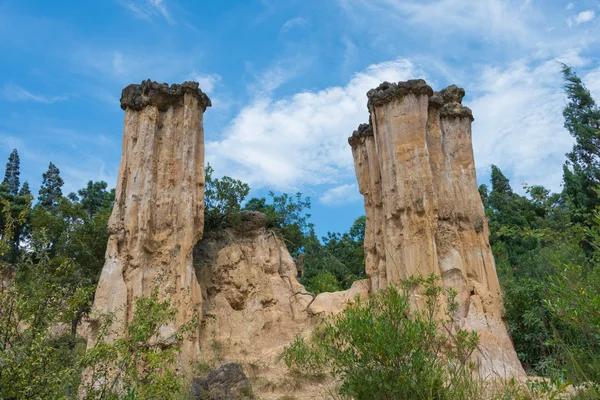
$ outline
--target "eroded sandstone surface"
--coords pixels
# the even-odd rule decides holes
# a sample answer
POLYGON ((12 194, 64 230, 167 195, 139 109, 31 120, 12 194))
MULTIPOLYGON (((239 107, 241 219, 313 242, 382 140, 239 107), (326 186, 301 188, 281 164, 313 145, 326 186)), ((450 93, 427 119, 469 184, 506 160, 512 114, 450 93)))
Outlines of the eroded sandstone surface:
MULTIPOLYGON (((144 80, 141 85, 129 85, 122 91, 121 106, 125 111, 122 156, 118 176, 115 205, 109 221, 109 239, 105 262, 95 296, 93 313, 115 313, 116 319, 122 322, 116 333, 123 332, 133 313, 135 298, 149 295, 158 287, 160 298, 168 298, 179 307, 175 326, 164 326, 160 332, 167 338, 176 330, 176 326, 195 319, 201 320, 202 293, 193 268, 192 255, 193 247, 202 236, 204 221, 204 146, 203 113, 212 103, 195 82, 186 82, 180 85, 168 85, 144 80)), ((184 360, 194 359, 199 349, 198 334, 184 344, 182 354, 184 360)), ((92 338, 95 329, 92 322, 92 338)))
POLYGON ((366 216, 365 251, 367 272, 371 280, 371 290, 379 290, 412 276, 434 274, 440 277, 444 286, 454 288, 458 293, 459 308, 458 315, 460 326, 480 333, 479 371, 483 376, 498 375, 502 377, 523 374, 522 369, 503 320, 504 310, 495 264, 488 238, 489 232, 483 206, 478 192, 471 137, 472 111, 461 104, 465 91, 453 85, 437 93, 422 80, 411 80, 406 82, 384 83, 367 93, 370 122, 359 127, 350 138, 359 190, 363 194, 366 216))

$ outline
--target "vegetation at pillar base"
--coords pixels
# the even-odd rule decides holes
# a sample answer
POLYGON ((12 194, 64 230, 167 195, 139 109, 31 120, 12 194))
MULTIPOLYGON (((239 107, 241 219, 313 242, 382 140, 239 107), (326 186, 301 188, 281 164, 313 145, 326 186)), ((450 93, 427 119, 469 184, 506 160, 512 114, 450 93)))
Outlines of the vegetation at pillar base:
POLYGON ((283 358, 289 368, 295 369, 304 374, 317 374, 329 372, 341 381, 340 394, 359 400, 394 399, 454 399, 479 398, 478 385, 471 373, 470 356, 476 349, 479 339, 478 334, 457 328, 457 322, 454 318, 457 309, 456 292, 441 287, 437 278, 432 275, 426 278, 421 277, 408 279, 398 289, 392 286, 375 294, 365 301, 360 301, 325 322, 324 326, 315 331, 309 344, 300 336, 284 350, 283 358), (410 304, 410 297, 417 288, 422 289, 427 305, 421 310, 416 312, 410 304), (442 307, 439 300, 443 295, 447 300, 447 314, 441 317, 436 316, 442 307))

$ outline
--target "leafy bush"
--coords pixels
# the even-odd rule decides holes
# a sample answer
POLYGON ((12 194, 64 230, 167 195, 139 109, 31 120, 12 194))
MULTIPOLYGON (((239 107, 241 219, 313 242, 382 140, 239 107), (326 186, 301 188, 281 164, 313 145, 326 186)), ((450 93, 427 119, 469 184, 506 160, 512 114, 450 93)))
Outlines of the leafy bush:
POLYGON ((478 334, 457 328, 454 318, 457 308, 454 291, 441 288, 434 276, 426 278, 414 278, 405 282, 400 290, 393 287, 377 293, 365 301, 360 300, 326 322, 313 336, 310 345, 298 337, 284 352, 284 359, 289 368, 305 372, 320 373, 326 370, 341 381, 340 394, 359 399, 429 399, 468 398, 477 387, 471 375, 469 359, 479 341, 478 334), (423 310, 414 310, 409 299, 417 292, 424 296, 425 304, 423 310), (440 318, 441 305, 439 299, 443 294, 448 298, 447 313, 440 318))
POLYGON ((176 359, 182 340, 198 324, 194 320, 180 327, 169 337, 161 337, 159 329, 163 326, 167 326, 175 322, 177 311, 176 305, 167 300, 160 300, 157 288, 150 296, 137 298, 132 321, 128 323, 125 336, 112 340, 106 340, 111 335, 114 324, 122 321, 113 321, 112 315, 101 316, 101 326, 94 345, 87 351, 81 361, 82 367, 86 369, 84 384, 81 389, 85 399, 117 399, 128 398, 141 400, 150 399, 171 399, 184 396, 184 379, 176 367, 176 359))
POLYGON ((220 179, 213 177, 214 170, 209 163, 205 169, 205 181, 204 202, 205 230, 207 231, 220 229, 237 224, 240 220, 240 216, 241 204, 250 191, 250 187, 241 181, 225 176, 220 179))
POLYGON ((303 281, 307 290, 315 294, 318 294, 326 292, 334 292, 339 291, 343 289, 340 283, 337 278, 334 274, 330 272, 325 270, 321 270, 315 275, 311 278, 304 280, 303 281))

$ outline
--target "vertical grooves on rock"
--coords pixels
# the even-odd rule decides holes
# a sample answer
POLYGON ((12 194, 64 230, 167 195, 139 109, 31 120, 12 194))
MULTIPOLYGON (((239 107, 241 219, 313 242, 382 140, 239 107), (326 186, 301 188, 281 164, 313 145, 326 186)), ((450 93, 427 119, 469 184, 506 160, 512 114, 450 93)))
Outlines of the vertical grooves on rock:
MULTIPOLYGON (((202 114, 211 103, 195 82, 186 82, 181 85, 169 85, 146 81, 139 85, 130 85, 122 91, 121 105, 125 112, 123 136, 123 151, 119 172, 115 205, 109 223, 110 234, 105 263, 99 282, 94 302, 94 311, 100 313, 115 312, 125 323, 117 331, 117 337, 125 332, 126 322, 132 319, 135 298, 150 295, 157 286, 160 298, 166 298, 179 307, 175 326, 164 327, 166 335, 195 316, 201 319, 202 294, 192 263, 193 246, 201 236, 203 227, 204 153, 202 114)), ((181 365, 188 366, 198 347, 197 337, 183 343, 181 365)))
POLYGON ((444 286, 454 288, 458 293, 460 324, 480 332, 483 354, 492 356, 482 358, 481 373, 519 374, 523 372, 502 319, 503 307, 493 257, 488 239, 489 231, 477 186, 471 138, 472 111, 462 105, 464 90, 453 85, 436 94, 422 79, 398 83, 384 83, 367 93, 372 134, 361 126, 350 138, 360 192, 365 196, 366 227, 365 248, 367 272, 371 278, 372 290, 383 289, 383 275, 393 285, 413 274, 440 276, 444 286), (369 173, 376 168, 380 168, 382 214, 378 215, 373 192, 373 180, 369 173), (369 140, 375 140, 374 154, 369 154, 369 140), (381 240, 382 250, 374 245, 381 240))

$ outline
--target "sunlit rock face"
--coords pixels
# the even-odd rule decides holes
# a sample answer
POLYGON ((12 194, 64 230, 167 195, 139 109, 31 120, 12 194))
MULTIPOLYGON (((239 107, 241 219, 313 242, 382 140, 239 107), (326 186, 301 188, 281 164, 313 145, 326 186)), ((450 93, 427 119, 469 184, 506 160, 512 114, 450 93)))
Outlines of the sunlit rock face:
POLYGON ((478 192, 471 137, 472 112, 462 105, 464 90, 453 85, 436 93, 422 79, 396 83, 384 83, 367 93, 370 122, 359 127, 350 138, 359 188, 364 197, 366 218, 365 248, 367 273, 370 277, 372 290, 379 290, 412 276, 435 274, 445 286, 454 288, 458 293, 460 326, 480 333, 479 372, 485 376, 498 374, 503 377, 523 373, 503 320, 504 310, 494 260, 489 242, 489 231, 482 202, 478 192))
MULTIPOLYGON (((204 221, 204 146, 203 113, 211 103, 195 82, 186 82, 180 85, 168 85, 144 80, 141 85, 128 85, 122 92, 121 107, 125 112, 123 136, 123 149, 116 190, 116 200, 109 223, 109 238, 105 263, 95 296, 93 313, 115 313, 117 320, 122 322, 116 334, 123 332, 133 315, 133 308, 136 297, 150 295, 157 287, 161 298, 167 298, 179 308, 175 325, 161 328, 161 332, 168 337, 175 331, 176 327, 197 317, 200 321, 202 309, 202 293, 194 271, 192 256, 193 247, 202 236, 204 221)), ((197 336, 183 344, 182 360, 193 359, 199 348, 197 336)))

